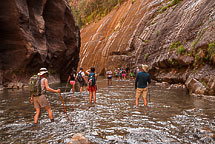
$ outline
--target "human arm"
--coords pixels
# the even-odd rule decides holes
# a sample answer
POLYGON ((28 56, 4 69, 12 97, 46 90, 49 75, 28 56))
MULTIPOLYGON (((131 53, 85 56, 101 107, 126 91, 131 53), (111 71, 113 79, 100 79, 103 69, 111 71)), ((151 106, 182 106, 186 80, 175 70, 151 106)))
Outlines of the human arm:
POLYGON ((84 72, 81 73, 82 77, 86 83, 87 83, 87 82, 84 72))
POLYGON ((31 99, 30 100, 31 104, 33 104, 33 95, 31 95, 31 99))
POLYGON ((67 80, 67 84, 69 82, 71 78, 69 74, 69 76, 67 80))
POLYGON ((49 87, 48 82, 47 78, 46 80, 45 78, 44 83, 45 87, 47 91, 53 92, 56 93, 60 93, 60 89, 55 90, 49 87))
POLYGON ((89 68, 86 72, 87 75, 91 74, 89 73, 90 69, 89 68))

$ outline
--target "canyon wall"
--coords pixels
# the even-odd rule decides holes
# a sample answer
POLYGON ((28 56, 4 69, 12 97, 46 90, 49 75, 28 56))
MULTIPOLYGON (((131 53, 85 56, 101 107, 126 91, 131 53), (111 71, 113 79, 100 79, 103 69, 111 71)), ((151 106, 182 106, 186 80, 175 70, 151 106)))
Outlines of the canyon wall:
POLYGON ((214 10, 215 4, 214 0, 171 0, 173 1, 165 0, 130 0, 122 5, 115 9, 101 20, 95 23, 92 23, 81 30, 81 43, 79 67, 86 69, 92 66, 95 66, 97 73, 103 74, 106 69, 111 69, 113 70, 119 67, 129 68, 132 69, 141 64, 148 64, 150 68, 149 72, 153 79, 162 82, 167 82, 171 84, 181 83, 186 85, 190 92, 191 93, 210 95, 215 95, 215 85, 214 74, 215 70, 214 66, 215 62, 215 8, 214 10))
POLYGON ((0 52, 0 87, 7 87, 12 83, 27 83, 30 76, 37 73, 41 67, 46 67, 49 71, 51 75, 55 75, 56 78, 65 80, 68 75, 67 75, 72 69, 76 69, 79 60, 80 40, 80 30, 76 25, 73 16, 67 3, 65 0, 1 0, 0 3, 0 52))

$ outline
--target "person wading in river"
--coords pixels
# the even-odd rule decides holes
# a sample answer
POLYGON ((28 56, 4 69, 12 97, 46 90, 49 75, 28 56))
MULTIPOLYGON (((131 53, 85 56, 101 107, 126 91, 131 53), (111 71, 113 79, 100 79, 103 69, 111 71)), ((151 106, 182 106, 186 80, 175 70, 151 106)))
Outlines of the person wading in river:
POLYGON ((96 101, 96 88, 97 90, 96 84, 96 80, 97 74, 95 74, 95 69, 96 68, 92 67, 90 69, 85 72, 88 74, 88 83, 89 97, 90 104, 92 101, 92 95, 93 97, 94 104, 96 101))
POLYGON ((80 94, 82 94, 83 87, 86 87, 86 93, 87 91, 87 81, 85 77, 85 73, 83 72, 83 68, 81 67, 79 72, 78 72, 76 76, 76 80, 79 82, 80 90, 80 94))
POLYGON ((135 102, 137 107, 138 105, 140 95, 144 96, 143 97, 144 102, 144 106, 148 105, 147 104, 147 100, 146 98, 148 90, 147 85, 148 84, 152 83, 151 82, 150 76, 148 72, 147 73, 148 69, 148 66, 146 65, 142 65, 142 71, 137 74, 135 82, 136 95, 136 99, 135 102))
POLYGON ((50 105, 47 99, 46 98, 47 94, 46 96, 46 90, 51 92, 60 93, 60 89, 55 90, 50 88, 48 84, 47 75, 48 77, 48 72, 46 68, 41 68, 39 73, 37 74, 39 75, 41 80, 40 79, 41 89, 41 94, 38 96, 31 96, 31 103, 34 103, 34 108, 36 109, 36 113, 34 117, 34 124, 37 124, 39 115, 40 113, 40 108, 43 108, 44 107, 48 113, 49 119, 50 117, 51 122, 54 122, 54 120, 50 105))
POLYGON ((75 75, 76 73, 73 69, 69 76, 67 80, 67 84, 69 81, 72 87, 72 91, 74 95, 75 92, 75 82, 76 76, 75 75))

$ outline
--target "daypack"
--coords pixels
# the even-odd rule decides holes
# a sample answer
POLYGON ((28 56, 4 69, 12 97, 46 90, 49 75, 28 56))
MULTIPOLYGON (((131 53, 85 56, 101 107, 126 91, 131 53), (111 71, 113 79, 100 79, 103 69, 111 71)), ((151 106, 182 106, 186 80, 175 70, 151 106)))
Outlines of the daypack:
POLYGON ((42 93, 41 84, 41 80, 40 76, 36 75, 33 75, 29 80, 29 90, 31 95, 36 96, 40 96, 42 93))
POLYGON ((83 72, 79 72, 77 76, 77 80, 80 82, 82 82, 84 80, 81 73, 83 72))
POLYGON ((96 83, 95 77, 95 73, 90 73, 89 76, 88 80, 89 86, 94 86, 96 83))

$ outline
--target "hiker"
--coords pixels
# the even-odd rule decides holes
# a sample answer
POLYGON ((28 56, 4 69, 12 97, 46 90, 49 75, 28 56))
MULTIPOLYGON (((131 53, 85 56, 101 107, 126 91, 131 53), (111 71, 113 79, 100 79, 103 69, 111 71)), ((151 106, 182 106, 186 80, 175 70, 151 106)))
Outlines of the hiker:
POLYGON ((147 84, 150 84, 151 82, 150 76, 148 72, 147 73, 148 69, 148 66, 146 65, 142 65, 142 71, 137 74, 135 82, 136 96, 136 100, 135 102, 137 107, 138 105, 138 103, 140 95, 144 96, 143 97, 144 102, 144 106, 148 105, 147 104, 147 99, 146 99, 148 88, 147 89, 147 84))
POLYGON ((97 90, 96 84, 96 80, 97 74, 95 74, 95 69, 96 68, 92 67, 91 68, 86 71, 86 72, 88 75, 88 86, 89 94, 89 98, 90 104, 92 100, 92 95, 93 97, 94 104, 96 101, 96 88, 97 90))
POLYGON ((117 71, 118 73, 118 80, 120 80, 120 69, 119 67, 117 71))
POLYGON ((48 113, 49 119, 50 117, 51 122, 54 122, 54 120, 50 105, 47 99, 45 98, 47 97, 46 90, 51 92, 60 93, 60 89, 55 90, 49 87, 47 78, 48 74, 48 72, 46 68, 41 68, 39 73, 38 74, 39 78, 40 76, 40 81, 41 91, 39 95, 33 95, 32 93, 31 98, 31 103, 34 103, 34 108, 36 109, 36 113, 34 117, 34 124, 37 124, 39 115, 40 113, 40 108, 43 108, 44 107, 48 113))
POLYGON ((69 76, 67 80, 67 84, 69 82, 71 84, 72 88, 73 95, 75 92, 75 84, 76 74, 75 76, 76 73, 73 69, 69 76))
POLYGON ((85 73, 83 72, 83 68, 81 67, 79 72, 78 72, 76 76, 76 80, 79 82, 80 90, 80 94, 82 94, 82 91, 83 87, 86 87, 86 93, 87 91, 87 81, 85 77, 85 73))
POLYGON ((118 76, 118 73, 116 69, 114 72, 114 76, 117 80, 118 76))
POLYGON ((111 70, 109 69, 106 73, 108 81, 108 85, 112 84, 112 74, 113 74, 111 70))
POLYGON ((130 79, 132 79, 133 81, 134 77, 134 73, 132 69, 130 72, 130 79))
POLYGON ((122 79, 125 80, 126 78, 126 73, 125 69, 122 69, 122 79))

